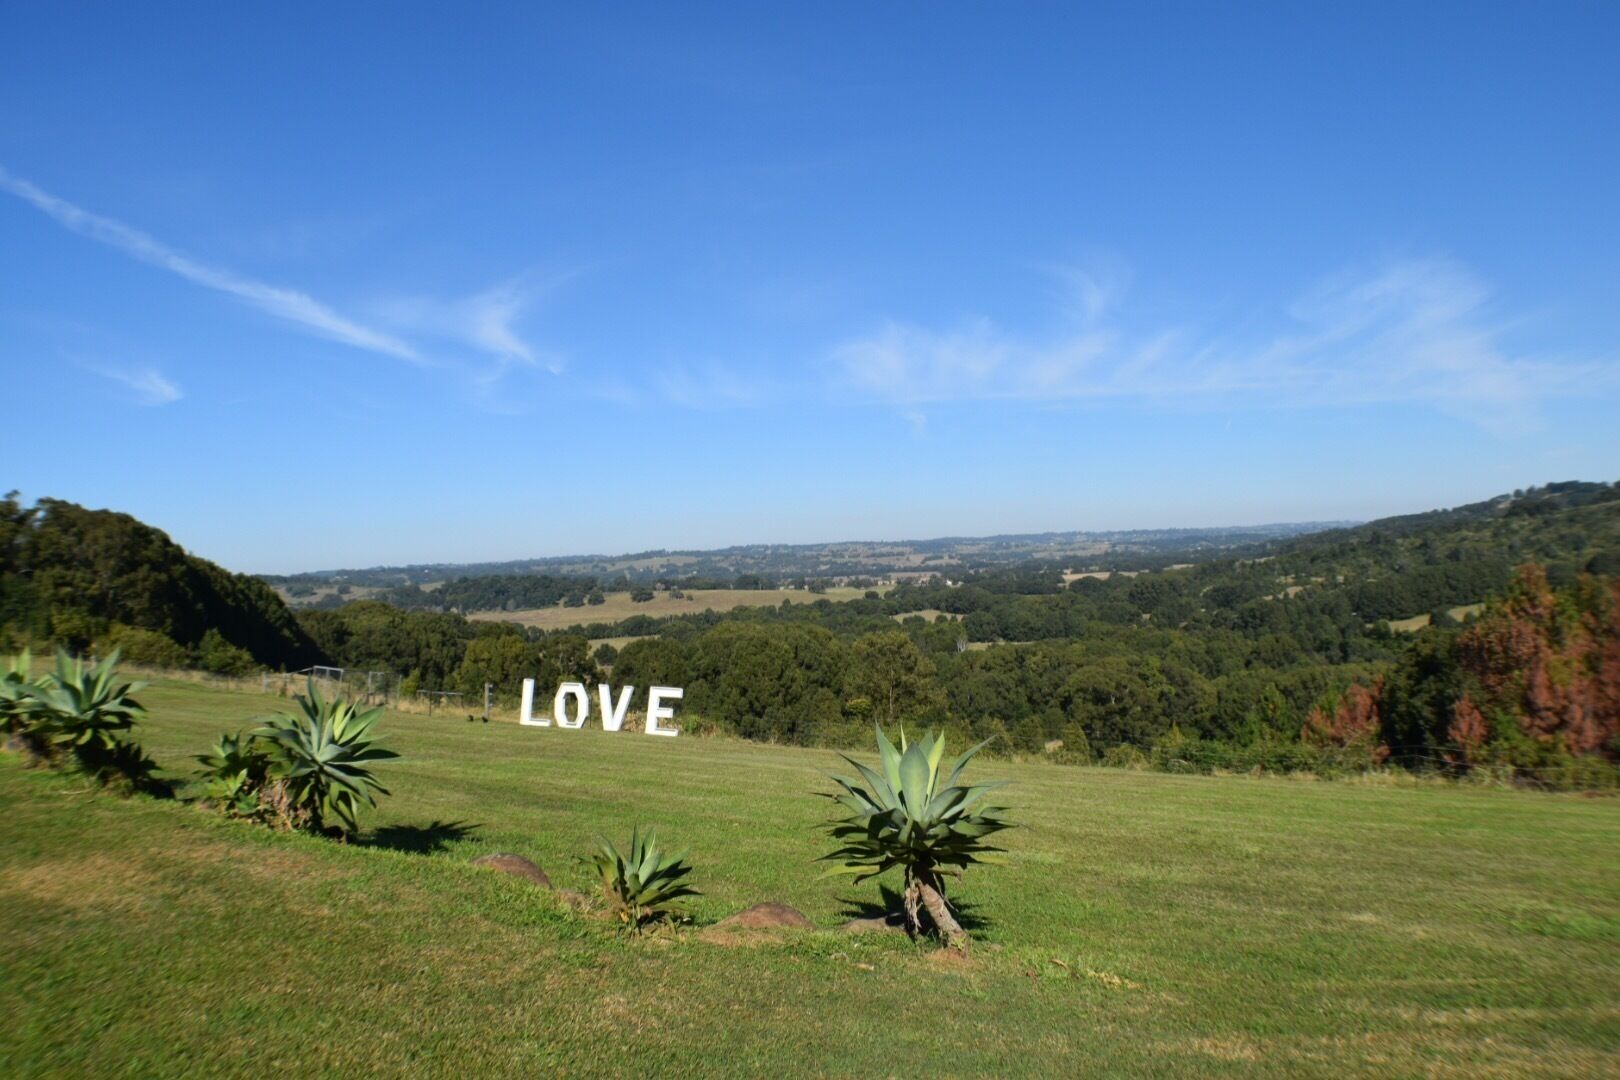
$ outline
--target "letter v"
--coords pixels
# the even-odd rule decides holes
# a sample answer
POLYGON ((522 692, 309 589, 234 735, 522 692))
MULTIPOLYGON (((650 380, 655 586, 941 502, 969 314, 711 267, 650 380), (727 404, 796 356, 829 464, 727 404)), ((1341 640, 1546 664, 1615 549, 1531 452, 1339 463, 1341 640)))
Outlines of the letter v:
POLYGON ((625 686, 620 690, 617 705, 613 703, 612 690, 606 682, 598 684, 599 698, 604 731, 614 732, 621 731, 634 690, 634 686, 625 686))

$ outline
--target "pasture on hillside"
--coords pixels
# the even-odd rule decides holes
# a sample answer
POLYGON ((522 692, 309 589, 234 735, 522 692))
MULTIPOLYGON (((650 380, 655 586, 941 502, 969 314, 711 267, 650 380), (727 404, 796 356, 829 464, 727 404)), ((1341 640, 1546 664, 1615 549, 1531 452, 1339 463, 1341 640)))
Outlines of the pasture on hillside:
POLYGON ((820 594, 801 589, 767 589, 759 590, 717 589, 685 591, 680 599, 667 590, 656 591, 651 600, 636 602, 628 591, 606 592, 603 604, 567 608, 561 604, 536 609, 467 613, 470 620, 513 622, 546 630, 554 630, 597 623, 615 623, 639 614, 657 618, 710 611, 725 612, 740 607, 779 606, 782 602, 813 603, 819 600, 844 601, 861 598, 867 590, 848 587, 830 587, 820 594))
MULTIPOLYGON (((818 880, 828 770, 848 771, 833 753, 716 739, 545 729, 389 712, 378 729, 404 758, 376 766, 393 795, 364 817, 357 844, 278 834, 179 803, 88 794, 78 779, 26 769, 0 754, 0 897, 7 915, 7 946, 0 955, 0 1075, 219 1075, 891 1075, 1598 1076, 1620 1071, 1620 801, 1415 782, 1392 784, 1182 776, 978 760, 969 779, 1010 778, 1009 866, 974 868, 953 894, 977 942, 966 959, 891 934, 844 935, 834 929, 878 900, 877 886, 818 880), (589 889, 592 875, 578 861, 600 832, 622 843, 638 821, 690 853, 703 896, 688 904, 694 925, 632 938, 572 913, 530 884, 468 865, 476 854, 508 850, 535 859, 562 888, 589 889), (821 928, 746 948, 708 943, 695 928, 767 899, 796 905, 821 928)), ((291 702, 174 682, 141 693, 151 713, 136 734, 163 765, 182 776, 217 734, 291 702)))

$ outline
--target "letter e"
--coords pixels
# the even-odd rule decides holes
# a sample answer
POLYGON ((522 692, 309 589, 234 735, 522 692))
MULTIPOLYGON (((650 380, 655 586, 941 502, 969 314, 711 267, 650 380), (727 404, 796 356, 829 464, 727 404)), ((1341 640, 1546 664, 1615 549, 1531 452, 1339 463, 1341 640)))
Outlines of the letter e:
POLYGON ((648 705, 645 731, 647 735, 674 736, 679 734, 678 729, 661 727, 660 721, 672 719, 674 711, 672 707, 662 704, 664 698, 680 700, 685 692, 680 688, 653 686, 648 691, 648 705))

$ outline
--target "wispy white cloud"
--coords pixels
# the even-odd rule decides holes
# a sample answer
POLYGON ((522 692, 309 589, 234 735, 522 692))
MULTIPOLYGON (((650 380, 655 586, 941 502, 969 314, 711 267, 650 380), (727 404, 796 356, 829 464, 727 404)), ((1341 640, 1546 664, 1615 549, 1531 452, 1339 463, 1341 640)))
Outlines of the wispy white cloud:
POLYGON ((942 331, 896 322, 834 348, 831 358, 843 381, 873 399, 902 404, 978 399, 1051 400, 1134 398, 1184 402, 1283 406, 1422 402, 1502 432, 1534 423, 1534 403, 1619 375, 1613 357, 1601 362, 1523 356, 1508 351, 1490 317, 1490 291, 1466 267, 1447 258, 1399 261, 1360 275, 1342 275, 1316 286, 1274 319, 1271 331, 1236 341, 1183 326, 1132 331, 1108 315, 1118 302, 1118 292, 1086 275, 1071 280, 1079 314, 1068 331, 1040 341, 1007 333, 981 316, 942 331))
POLYGON ((179 400, 184 396, 181 388, 153 368, 125 369, 96 365, 87 365, 89 370, 102 377, 119 384, 133 392, 136 403, 146 406, 157 406, 169 404, 179 400))
POLYGON ((316 334, 358 348, 416 363, 425 362, 419 351, 405 341, 347 318, 305 293, 248 278, 234 272, 197 261, 131 226, 90 212, 48 192, 0 167, 0 189, 22 199, 70 230, 113 247, 138 260, 169 271, 200 286, 230 295, 277 318, 286 320, 316 334))
POLYGON ((1056 295, 1059 308, 1078 324, 1088 326, 1094 325, 1123 301, 1130 282, 1130 274, 1123 261, 1116 256, 1096 254, 1081 264, 1043 263, 1037 264, 1057 285, 1056 295))
POLYGON ((543 280, 519 277, 468 297, 449 301, 431 297, 403 297, 377 303, 370 308, 377 321, 414 335, 423 335, 474 348, 494 361, 494 367, 478 376, 486 380, 496 380, 511 367, 533 367, 558 375, 566 368, 561 355, 534 347, 520 335, 517 326, 538 300, 561 281, 562 277, 543 280))
POLYGON ((728 365, 712 362, 700 365, 671 366, 656 375, 655 383, 665 400, 682 407, 704 409, 747 407, 764 404, 781 396, 775 386, 756 376, 743 373, 728 365))

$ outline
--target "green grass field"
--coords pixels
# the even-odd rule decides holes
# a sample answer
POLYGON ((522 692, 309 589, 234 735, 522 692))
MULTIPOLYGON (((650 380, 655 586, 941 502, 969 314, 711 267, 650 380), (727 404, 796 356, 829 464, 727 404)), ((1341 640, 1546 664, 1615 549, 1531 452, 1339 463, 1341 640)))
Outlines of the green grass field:
MULTIPOLYGON (((1011 777, 1010 866, 972 872, 956 894, 978 942, 966 962, 893 936, 832 933, 878 890, 816 880, 828 753, 718 740, 534 729, 392 714, 380 726, 405 759, 378 767, 395 794, 367 818, 366 842, 349 846, 234 824, 182 804, 88 794, 74 779, 28 770, 0 754, 0 895, 7 923, 0 965, 0 1075, 650 1075, 1595 1076, 1620 1074, 1620 801, 1419 784, 1400 786, 1174 776, 985 761, 975 774, 1011 777), (623 839, 634 822, 656 823, 667 843, 691 846, 704 896, 689 907, 698 925, 766 899, 793 903, 825 929, 750 948, 709 944, 687 929, 628 940, 525 884, 467 865, 475 854, 502 849, 533 857, 564 887, 588 887, 582 856, 598 831, 623 839)), ((177 772, 218 732, 288 702, 171 682, 146 690, 145 746, 177 772)))
MULTIPOLYGON (((1431 614, 1425 613, 1407 619, 1391 620, 1389 624, 1392 630, 1399 632, 1413 633, 1428 626, 1431 621, 1431 614)), ((1451 618, 1460 621, 1471 615, 1479 615, 1484 609, 1485 605, 1480 603, 1450 607, 1447 612, 1451 618)))
MULTIPOLYGON (((667 591, 656 592, 650 601, 634 602, 627 591, 607 592, 603 604, 568 608, 560 604, 545 608, 469 613, 468 619, 487 621, 514 622, 547 630, 554 630, 596 623, 615 623, 637 615, 659 618, 685 614, 699 614, 708 610, 722 613, 740 607, 779 606, 784 600, 797 604, 810 604, 822 599, 837 602, 861 598, 869 590, 847 587, 830 587, 820 594, 801 589, 738 590, 734 589, 689 590, 679 600, 667 591)), ((886 593, 887 587, 876 590, 886 593)))

